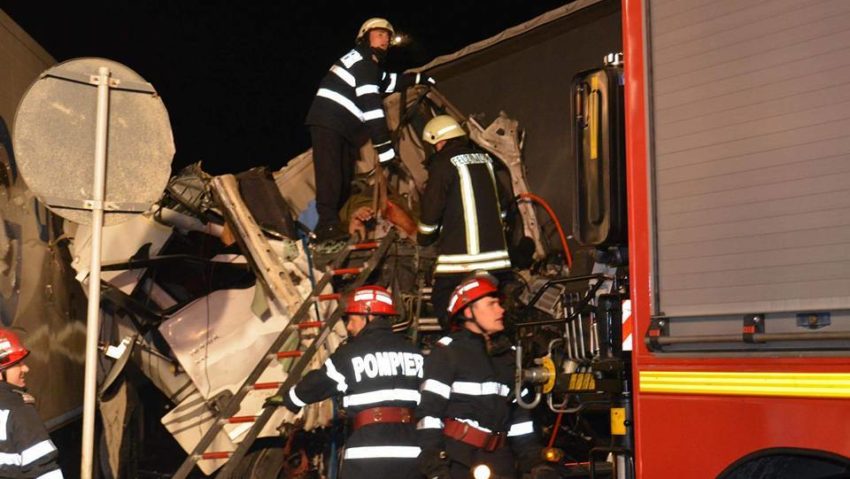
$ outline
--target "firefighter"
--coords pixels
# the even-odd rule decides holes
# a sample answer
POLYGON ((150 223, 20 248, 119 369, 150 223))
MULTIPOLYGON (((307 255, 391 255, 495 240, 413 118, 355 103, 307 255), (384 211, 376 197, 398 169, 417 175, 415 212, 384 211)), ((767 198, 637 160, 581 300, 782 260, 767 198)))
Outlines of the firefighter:
POLYGON ((414 410, 420 399, 419 386, 423 371, 423 357, 415 346, 392 332, 391 316, 398 315, 388 290, 378 286, 365 286, 356 289, 347 299, 345 307, 346 326, 351 338, 328 358, 322 367, 305 375, 295 387, 288 390, 283 396, 269 401, 271 405, 283 405, 295 413, 306 405, 334 396, 342 396, 342 405, 348 417, 353 418, 353 431, 346 444, 340 473, 342 478, 418 477, 416 460, 419 454, 413 420, 414 410))
POLYGON ((540 456, 541 447, 528 411, 520 408, 512 401, 515 367, 513 349, 507 337, 501 334, 504 328, 503 314, 495 278, 486 274, 476 274, 462 281, 452 293, 448 308, 451 320, 461 322, 463 328, 440 339, 426 359, 421 402, 416 412, 419 443, 422 448, 419 470, 429 478, 471 478, 470 470, 480 464, 488 465, 494 477, 505 478, 516 477, 515 457, 521 471, 533 473, 534 477, 546 477, 540 456))
POLYGON ((24 361, 30 351, 25 348, 16 334, 8 329, 0 329, 0 477, 13 478, 62 479, 63 475, 56 462, 58 451, 47 432, 33 405, 34 400, 26 391, 26 376, 29 370, 24 361))
POLYGON ((357 34, 355 47, 335 62, 322 80, 306 119, 312 137, 317 206, 319 220, 313 233, 318 242, 346 239, 347 234, 339 225, 338 211, 348 198, 356 160, 360 146, 370 139, 381 164, 388 164, 397 158, 387 126, 381 95, 404 89, 413 84, 433 84, 435 80, 423 74, 400 74, 383 72, 382 67, 394 33, 393 26, 384 18, 370 18, 363 23, 357 34))
POLYGON ((465 132, 455 119, 448 115, 439 115, 430 120, 423 130, 422 138, 436 150, 427 165, 429 175, 422 201, 417 238, 420 246, 427 246, 439 239, 438 248, 439 254, 434 272, 435 278, 432 291, 432 304, 442 327, 447 328, 446 310, 451 292, 470 273, 477 270, 485 270, 501 277, 511 266, 504 234, 503 214, 511 200, 511 195, 498 187, 492 157, 471 145, 465 132))

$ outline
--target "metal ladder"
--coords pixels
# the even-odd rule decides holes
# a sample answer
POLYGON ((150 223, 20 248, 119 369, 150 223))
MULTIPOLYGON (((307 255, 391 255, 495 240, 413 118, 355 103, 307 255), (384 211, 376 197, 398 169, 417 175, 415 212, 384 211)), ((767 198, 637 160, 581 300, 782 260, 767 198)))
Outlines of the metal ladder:
POLYGON ((186 479, 199 460, 229 459, 218 474, 218 478, 230 478, 239 463, 256 440, 259 434, 275 412, 275 408, 265 408, 259 416, 235 416, 248 392, 255 389, 277 389, 277 395, 294 386, 301 378, 308 364, 326 339, 343 313, 342 303, 324 322, 307 321, 311 308, 317 301, 338 299, 340 295, 321 295, 320 293, 335 275, 357 275, 349 287, 353 289, 361 286, 382 260, 391 245, 398 236, 392 229, 381 241, 356 244, 351 242, 332 260, 324 274, 314 287, 309 297, 304 299, 286 327, 282 330, 267 352, 225 406, 215 412, 216 419, 183 463, 173 477, 177 479, 186 479), (253 423, 237 447, 235 451, 206 451, 225 424, 253 423), (257 383, 258 379, 275 359, 296 358, 283 382, 257 383), (300 329, 320 327, 315 340, 304 350, 280 351, 281 347, 300 329), (352 251, 374 250, 361 268, 340 268, 352 251))

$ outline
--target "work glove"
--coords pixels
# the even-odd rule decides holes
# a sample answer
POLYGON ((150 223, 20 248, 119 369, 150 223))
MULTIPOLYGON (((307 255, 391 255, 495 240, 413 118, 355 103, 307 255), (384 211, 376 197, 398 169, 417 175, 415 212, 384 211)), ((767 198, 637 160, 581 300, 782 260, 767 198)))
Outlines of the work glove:
POLYGON ((27 404, 35 405, 36 401, 35 397, 30 394, 27 392, 19 390, 15 390, 15 392, 19 393, 24 403, 27 404))
POLYGON ((291 401, 288 401, 286 395, 279 394, 266 398, 263 404, 263 408, 270 408, 285 407, 294 413, 298 413, 301 409, 291 403, 291 401))
POLYGON ((441 450, 423 450, 418 457, 418 463, 419 471, 428 479, 450 479, 449 465, 449 461, 445 452, 441 450))
POLYGON ((421 73, 416 73, 414 83, 417 85, 426 85, 431 86, 436 85, 436 80, 432 77, 428 75, 421 73))
POLYGON ((269 397, 265 399, 263 406, 264 408, 269 407, 278 407, 285 406, 285 402, 282 395, 275 395, 269 397))

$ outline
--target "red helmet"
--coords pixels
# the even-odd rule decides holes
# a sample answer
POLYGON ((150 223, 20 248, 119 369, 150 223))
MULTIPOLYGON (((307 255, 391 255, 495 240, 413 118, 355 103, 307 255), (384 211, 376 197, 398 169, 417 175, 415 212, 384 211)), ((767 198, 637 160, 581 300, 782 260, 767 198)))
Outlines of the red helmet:
POLYGON ((486 296, 498 296, 497 280, 491 274, 477 274, 466 279, 455 288, 451 296, 448 307, 449 318, 453 318, 466 307, 476 301, 486 296))
POLYGON ((22 361, 30 352, 22 344, 16 333, 6 329, 0 329, 0 370, 4 370, 22 361))
POLYGON ((387 289, 380 286, 361 286, 352 292, 347 296, 345 314, 376 315, 397 315, 399 314, 395 308, 392 297, 387 289))

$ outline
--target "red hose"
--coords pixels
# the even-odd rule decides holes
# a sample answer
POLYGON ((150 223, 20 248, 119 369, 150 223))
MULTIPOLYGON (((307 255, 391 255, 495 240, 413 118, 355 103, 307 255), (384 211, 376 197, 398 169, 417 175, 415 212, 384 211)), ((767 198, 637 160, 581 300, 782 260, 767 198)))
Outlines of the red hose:
POLYGON ((557 217, 552 209, 546 201, 539 196, 529 192, 519 193, 519 198, 532 201, 544 208, 554 223, 557 229, 563 250, 565 251, 566 263, 569 269, 572 269, 573 258, 567 243, 565 234, 557 217))
POLYGON ((558 413, 550 438, 548 443, 547 448, 553 447, 554 443, 562 421, 563 413, 558 413))

